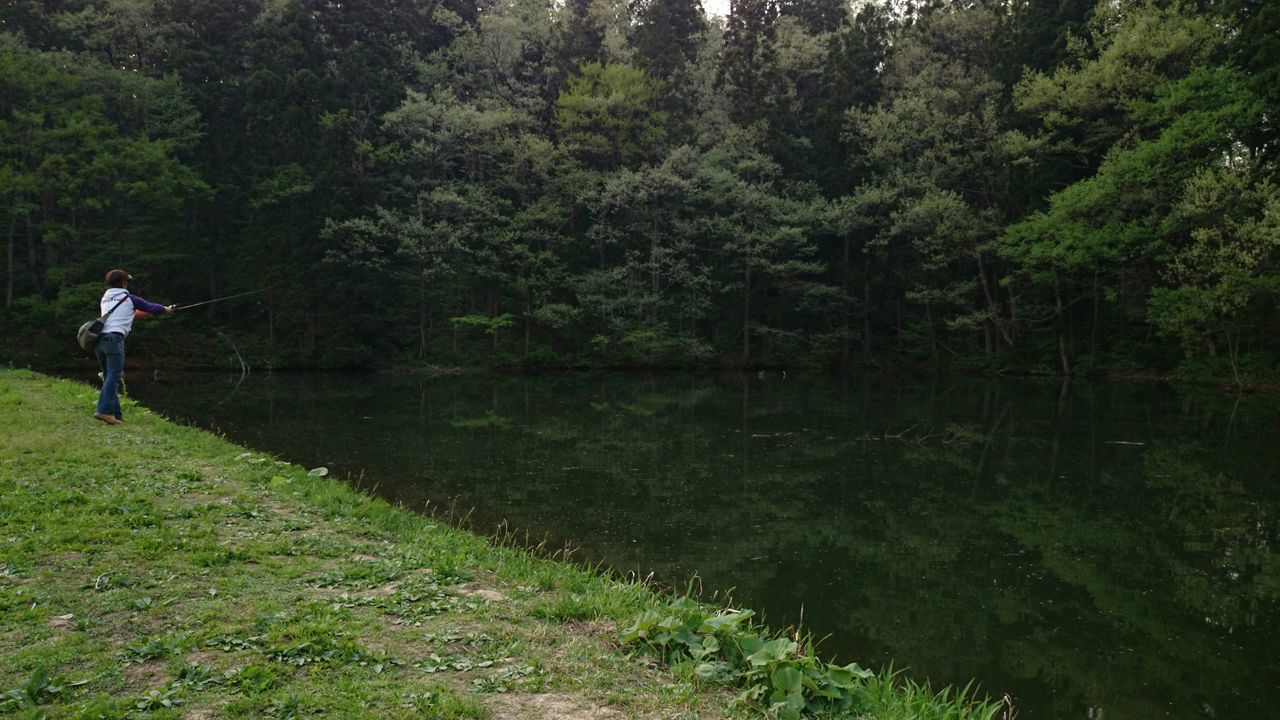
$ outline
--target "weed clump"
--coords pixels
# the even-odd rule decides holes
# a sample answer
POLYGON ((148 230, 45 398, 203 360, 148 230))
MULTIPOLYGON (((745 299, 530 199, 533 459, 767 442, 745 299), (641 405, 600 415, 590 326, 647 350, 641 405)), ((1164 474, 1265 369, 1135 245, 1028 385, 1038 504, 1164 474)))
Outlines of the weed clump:
POLYGON ((878 675, 853 663, 837 665, 819 660, 811 638, 770 633, 752 622, 754 611, 729 609, 714 610, 686 596, 640 614, 618 633, 621 643, 644 646, 663 655, 667 663, 693 663, 693 674, 705 681, 740 688, 739 702, 764 706, 772 716, 782 720, 798 720, 804 715, 839 717, 913 718, 917 720, 992 720, 1012 717, 1008 704, 977 697, 970 686, 933 692, 927 687, 908 681, 899 687, 897 674, 890 669, 878 675))

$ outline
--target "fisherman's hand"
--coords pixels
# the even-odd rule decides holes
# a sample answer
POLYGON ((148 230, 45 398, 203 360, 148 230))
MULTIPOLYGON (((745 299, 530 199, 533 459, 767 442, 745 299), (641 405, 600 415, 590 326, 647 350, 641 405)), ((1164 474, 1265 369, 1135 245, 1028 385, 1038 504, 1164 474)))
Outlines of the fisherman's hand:
POLYGON ((172 312, 176 309, 176 305, 169 305, 165 306, 165 310, 167 314, 172 312))

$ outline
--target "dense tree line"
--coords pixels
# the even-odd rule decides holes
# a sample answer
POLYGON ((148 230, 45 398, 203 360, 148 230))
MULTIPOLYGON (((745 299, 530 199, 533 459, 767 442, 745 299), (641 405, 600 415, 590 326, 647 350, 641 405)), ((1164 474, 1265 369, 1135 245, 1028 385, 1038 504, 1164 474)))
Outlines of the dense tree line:
MULTIPOLYGON (((1245 380, 1280 364, 1280 189, 1276 189, 1280 11, 1265 0, 1144 1, 1006 0, 847 3, 842 0, 733 0, 729 18, 706 18, 697 0, 368 0, 105 1, 21 0, 0 7, 0 218, 5 234, 3 329, 10 338, 60 338, 92 307, 104 268, 125 264, 157 296, 195 299, 259 290, 257 297, 178 322, 173 337, 218 335, 274 365, 347 366, 419 359, 436 363, 619 364, 879 364, 906 360, 1068 373, 1112 369, 1192 367, 1245 380)), ((201 352, 199 341, 168 346, 176 355, 201 352)))

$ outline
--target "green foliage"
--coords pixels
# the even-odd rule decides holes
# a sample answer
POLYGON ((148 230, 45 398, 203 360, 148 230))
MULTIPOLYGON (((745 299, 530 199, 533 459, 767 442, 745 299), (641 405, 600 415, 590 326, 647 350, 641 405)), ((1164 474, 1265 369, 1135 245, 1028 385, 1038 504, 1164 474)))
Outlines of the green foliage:
POLYGON ((556 102, 556 122, 561 143, 588 167, 606 170, 632 166, 643 160, 650 159, 665 138, 666 114, 653 108, 661 88, 643 71, 628 65, 594 63, 583 64, 578 75, 569 79, 556 102))
POLYGON ((167 634, 165 635, 143 638, 130 643, 124 647, 121 656, 125 661, 133 663, 141 663, 152 659, 168 657, 192 648, 196 645, 194 640, 183 634, 167 634))
POLYGON ((509 668, 474 679, 471 684, 478 692, 487 694, 516 692, 535 693, 545 691, 547 679, 544 670, 537 664, 526 664, 509 668))
POLYGON ((936 693, 909 681, 898 691, 892 670, 879 677, 855 663, 839 666, 818 660, 811 638, 796 638, 771 634, 750 622, 755 613, 749 610, 712 610, 687 597, 679 597, 666 606, 642 612, 618 633, 623 644, 640 644, 660 652, 668 662, 693 661, 695 675, 705 681, 742 688, 740 700, 761 704, 774 717, 795 720, 803 716, 829 717, 943 718, 992 720, 1005 708, 1003 704, 979 698, 966 688, 959 690, 945 689, 936 693))
POLYGON ((849 9, 847 5, 839 0, 778 0, 779 15, 784 17, 791 16, 799 18, 809 32, 816 34, 835 31, 847 22, 849 9))
POLYGON ((996 702, 981 698, 971 685, 960 688, 945 688, 936 692, 910 679, 902 680, 892 671, 888 671, 866 680, 860 698, 864 704, 864 713, 871 717, 894 718, 910 718, 914 720, 991 720, 1016 717, 1007 702, 996 702))
POLYGON ((708 25, 700 4, 695 0, 643 0, 632 4, 632 13, 635 18, 634 34, 632 40, 640 66, 653 76, 668 81, 688 79, 688 66, 696 62, 708 25))
MULTIPOLYGON (((198 120, 182 89, 171 81, 144 78, 64 52, 44 52, 31 48, 12 34, 0 35, 0 93, 8 99, 0 116, 0 163, 5 182, 0 183, 0 204, 9 233, 6 306, 16 294, 59 295, 82 284, 88 273, 100 277, 113 258, 142 249, 139 235, 176 228, 173 217, 205 197, 208 189, 195 170, 180 158, 195 144, 198 120), (28 247, 25 272, 18 273, 13 250, 17 228, 23 228, 28 247)), ((154 247, 158 266, 171 248, 154 247)))
POLYGON ((775 39, 778 11, 777 0, 742 0, 736 2, 728 18, 724 34, 724 48, 717 75, 717 82, 724 88, 734 119, 744 125, 749 124, 760 112, 771 112, 770 101, 775 98, 780 80, 775 39))
POLYGON ((494 335, 500 330, 514 325, 514 318, 509 312, 498 316, 492 317, 477 315, 469 315, 451 318, 451 322, 458 327, 478 330, 487 335, 494 335))
POLYGON ((9 690, 0 697, 0 708, 19 709, 46 704, 56 698, 63 691, 63 685, 59 684, 52 680, 47 669, 44 665, 39 665, 23 685, 9 690))
MULTIPOLYGON (((230 347, 251 366, 354 367, 413 361, 441 364, 476 364, 472 332, 486 335, 486 364, 839 364, 887 362, 890 356, 989 368, 1103 369, 1111 363, 1173 365, 1193 327, 1212 320, 1193 306, 1211 281, 1175 268, 1194 239, 1173 219, 1193 178, 1248 156, 1250 183, 1277 177, 1274 12, 1262 0, 980 3, 859 4, 856 13, 836 0, 741 0, 722 24, 708 21, 696 0, 396 3, 165 3, 112 0, 89 6, 23 3, 0 16, 0 236, 6 359, 67 364, 66 326, 84 314, 104 269, 122 264, 135 271, 143 294, 179 301, 260 290, 258 297, 173 320, 145 342, 157 357, 218 366, 230 347), (505 315, 514 321, 500 334, 449 319, 505 315)), ((1257 288, 1232 339, 1233 355, 1277 352, 1275 322, 1260 311, 1268 292, 1257 288)))
MULTIPOLYGON (((1136 314, 1145 310, 1146 319, 1165 333, 1194 346, 1223 329, 1225 319, 1266 293, 1272 254, 1260 237, 1269 185, 1259 188, 1260 196, 1249 197, 1250 176, 1258 174, 1237 143, 1262 121, 1261 106, 1238 70, 1205 64, 1208 54, 1221 41, 1209 20, 1145 5, 1117 15, 1102 14, 1095 18, 1099 54, 1076 68, 1058 70, 1053 79, 1033 75, 1021 85, 1020 107, 1045 115, 1042 149, 1063 142, 1094 124, 1115 127, 1114 113, 1122 113, 1128 120, 1128 137, 1117 138, 1092 175, 1050 196, 1049 207, 1008 227, 1001 241, 1001 251, 1031 283, 1047 283, 1054 293, 1049 311, 1060 334, 1072 320, 1063 297, 1077 295, 1077 286, 1091 287, 1094 321, 1110 306, 1136 314), (1100 107, 1096 89, 1101 84, 1111 89, 1100 107), (1238 192, 1227 202, 1221 183, 1233 185, 1238 192)), ((1095 347, 1101 328, 1093 327, 1095 347)))
POLYGON ((1244 384, 1238 365, 1240 336, 1250 324, 1256 324, 1258 315, 1265 317, 1268 301, 1280 296, 1280 190, 1269 181, 1251 182, 1247 164, 1242 160, 1237 166, 1203 171, 1186 184, 1185 194, 1174 213, 1174 221, 1190 234, 1190 242, 1172 259, 1166 274, 1169 285, 1153 288, 1148 313, 1160 331, 1181 340, 1188 356, 1194 358, 1202 347, 1219 337, 1225 339, 1236 383, 1244 384))
POLYGON ((228 675, 225 680, 226 686, 230 689, 251 696, 263 694, 279 687, 285 683, 287 676, 276 666, 250 663, 228 675))

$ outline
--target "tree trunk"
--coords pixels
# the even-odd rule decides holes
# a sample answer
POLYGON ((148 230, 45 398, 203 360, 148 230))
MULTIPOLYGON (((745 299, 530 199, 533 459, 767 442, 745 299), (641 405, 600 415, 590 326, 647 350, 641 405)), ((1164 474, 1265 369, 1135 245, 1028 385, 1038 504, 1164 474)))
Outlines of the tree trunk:
MULTIPOLYGON (((56 199, 51 192, 46 192, 42 197, 42 220, 47 223, 53 220, 56 208, 56 199)), ((42 248, 46 267, 51 268, 58 267, 60 264, 54 243, 46 241, 42 248)))
POLYGON ((743 349, 742 362, 744 367, 749 365, 751 349, 750 342, 750 330, 751 308, 750 296, 751 294, 751 270, 748 266, 744 273, 743 306, 742 332, 743 336, 743 349))
POLYGON ((894 317, 896 340, 896 349, 900 354, 903 350, 905 337, 904 336, 903 324, 902 301, 901 294, 895 300, 894 317))
POLYGON ((6 275, 5 308, 10 308, 12 305, 14 292, 14 254, 16 223, 17 215, 16 212, 11 215, 9 229, 7 237, 6 256, 6 275))
POLYGON ((863 349, 864 359, 869 362, 872 350, 872 324, 871 315, 872 309, 871 304, 870 257, 864 259, 863 318, 863 349))
MULTIPOLYGON (((218 227, 213 213, 208 213, 205 224, 207 237, 206 243, 207 257, 205 264, 205 277, 209 298, 219 297, 216 271, 218 255, 218 227)), ((199 220, 197 211, 193 208, 188 215, 188 237, 196 235, 195 226, 199 220)), ((211 320, 215 317, 219 303, 209 303, 203 312, 205 316, 211 320)))
POLYGON ((686 307, 690 308, 689 315, 689 336, 691 340, 696 340, 698 336, 697 323, 697 312, 693 309, 698 307, 698 297, 696 289, 690 289, 691 303, 686 307))
POLYGON ((936 364, 938 360, 938 345, 931 310, 931 301, 926 297, 925 304, 926 316, 926 320, 931 353, 936 364))
POLYGON ((419 306, 418 310, 419 338, 419 359, 425 359, 427 344, 427 304, 426 300, 427 292, 427 272, 426 268, 420 266, 419 273, 419 306))
POLYGON ((1229 356, 1235 382, 1238 388, 1243 388, 1244 386, 1239 373, 1239 349, 1240 337, 1237 332, 1233 343, 1231 331, 1227 329, 1226 334, 1226 338, 1229 356))
POLYGON ((275 328, 274 315, 274 294, 269 285, 266 299, 267 303, 268 335, 268 346, 274 346, 274 332, 275 328))
POLYGON ((1015 290, 1015 283, 1013 275, 1011 273, 1008 286, 1010 325, 1011 347, 1016 347, 1018 340, 1018 329, 1017 300, 1015 290))
POLYGON ((1095 261, 1093 276, 1093 315, 1091 333, 1091 355, 1096 365, 1096 358, 1098 346, 1098 334, 1100 322, 1100 299, 1097 264, 1095 261))
POLYGON ((310 306, 310 302, 308 302, 308 307, 304 308, 306 312, 306 333, 304 339, 306 353, 314 360, 317 343, 318 332, 314 308, 310 306))
POLYGON ((1065 320, 1065 312, 1058 280, 1055 272, 1054 281, 1055 313, 1056 314, 1055 325, 1059 357, 1064 376, 1069 376, 1073 373, 1067 349, 1064 326, 1065 320))
POLYGON ((975 259, 987 307, 988 318, 986 323, 998 333, 999 337, 988 341, 988 352, 998 348, 999 339, 1003 339, 1006 345, 1012 346, 1012 340, 1003 324, 997 300, 980 253, 975 253, 975 259))
POLYGON ((28 272, 31 278, 32 286, 35 290, 37 294, 42 293, 43 287, 40 276, 37 255, 36 241, 33 224, 29 212, 25 216, 27 247, 27 258, 28 272))
POLYGON ((656 267, 651 274, 651 292, 648 311, 648 321, 651 326, 656 328, 659 323, 659 315, 658 310, 661 287, 660 274, 656 267))
POLYGON ((1064 375, 1069 377, 1072 373, 1072 369, 1069 356, 1066 345, 1065 334, 1060 331, 1058 335, 1058 343, 1059 357, 1064 375))
POLYGON ((846 235, 843 244, 843 285, 844 303, 842 343, 842 365, 847 367, 850 361, 851 349, 851 343, 850 339, 851 329, 852 300, 851 295, 850 253, 851 239, 846 235))
POLYGON ((658 307, 661 290, 661 275, 658 238, 659 229, 655 212, 652 226, 653 234, 651 238, 650 256, 651 268, 651 295, 649 307, 649 324, 656 328, 658 321, 658 307))

